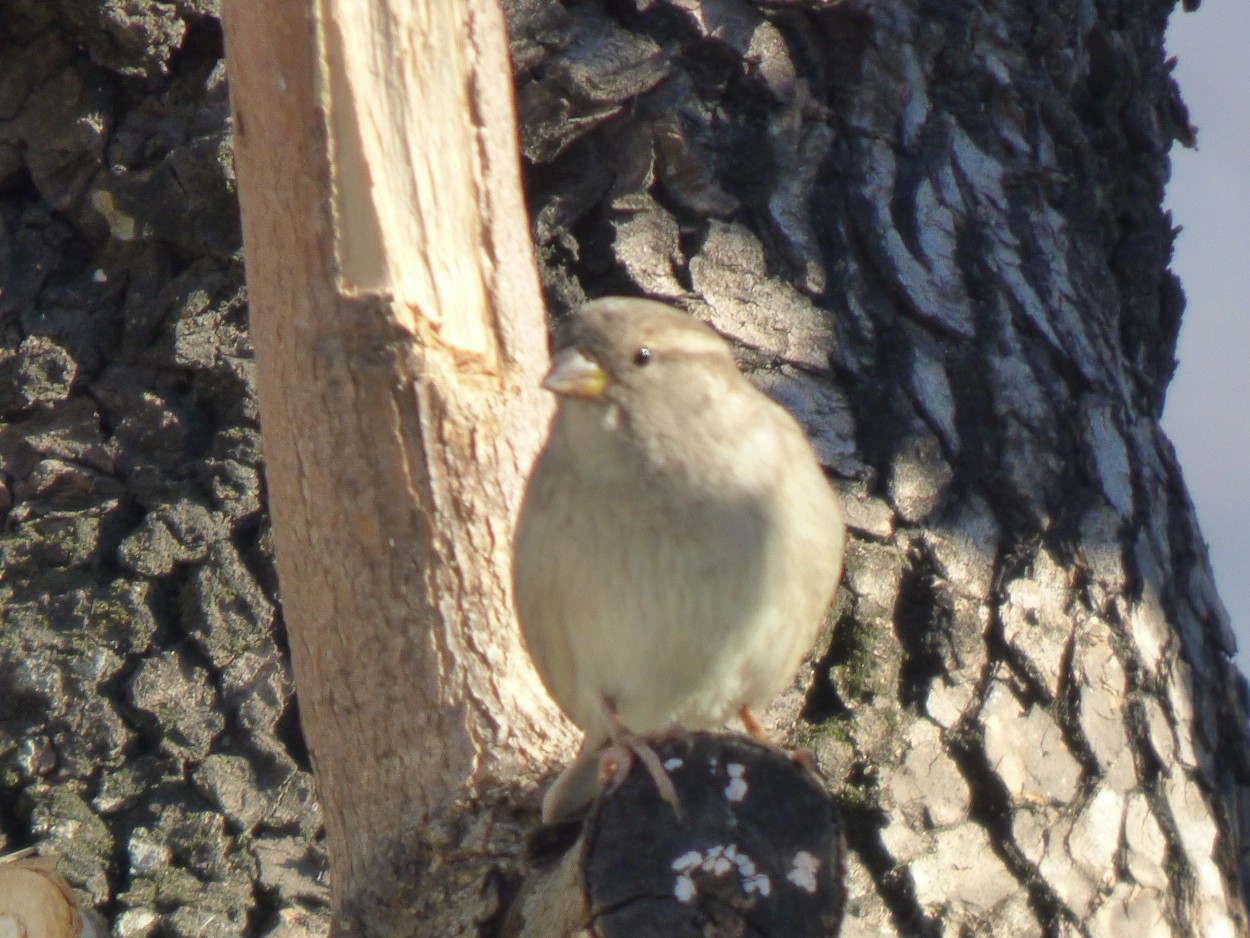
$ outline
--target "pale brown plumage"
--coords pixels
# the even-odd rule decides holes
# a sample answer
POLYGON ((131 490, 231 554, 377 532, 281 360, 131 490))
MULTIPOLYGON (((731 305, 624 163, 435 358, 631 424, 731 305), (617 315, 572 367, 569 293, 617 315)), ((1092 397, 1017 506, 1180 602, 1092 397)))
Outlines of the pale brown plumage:
POLYGON ((838 501, 796 420, 739 374, 725 340, 700 321, 663 304, 638 299, 608 298, 587 304, 572 315, 545 385, 560 396, 549 437, 531 473, 516 534, 513 570, 516 607, 527 647, 551 696, 586 734, 582 751, 546 794, 543 819, 560 820, 584 805, 597 792, 598 754, 610 737, 610 709, 633 734, 653 733, 676 722, 690 729, 717 727, 744 709, 761 709, 786 687, 815 639, 840 577, 845 531, 838 501))

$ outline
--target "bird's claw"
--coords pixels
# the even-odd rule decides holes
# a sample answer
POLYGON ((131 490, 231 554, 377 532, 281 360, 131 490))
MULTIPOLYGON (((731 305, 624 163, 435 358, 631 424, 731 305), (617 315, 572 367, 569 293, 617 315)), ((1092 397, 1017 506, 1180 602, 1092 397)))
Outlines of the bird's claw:
POLYGON ((815 753, 810 749, 805 747, 801 747, 790 751, 789 756, 792 762, 801 768, 811 772, 817 772, 818 768, 815 753))
MULTIPOLYGON (((638 760, 651 777, 661 799, 672 807, 677 818, 681 819, 681 812, 676 791, 671 778, 651 744, 628 729, 619 718, 612 700, 605 700, 611 743, 602 753, 600 759, 600 781, 607 792, 613 792, 623 784, 631 770, 634 759, 638 760)), ((665 727, 661 737, 666 740, 675 732, 685 733, 684 729, 674 731, 674 724, 665 727)))
POLYGON ((600 758, 600 780, 607 792, 614 792, 628 777, 635 759, 639 761, 653 780, 659 797, 673 808, 675 814, 680 820, 681 812, 675 786, 654 749, 643 738, 630 734, 626 734, 617 737, 613 744, 604 750, 600 758))
MULTIPOLYGON (((771 736, 745 705, 739 712, 739 717, 749 735, 759 743, 775 748, 782 748, 772 740, 771 736)), ((814 752, 807 748, 802 747, 787 751, 791 761, 801 768, 813 772, 817 770, 817 764, 814 752)))
POLYGON ((737 713, 747 733, 758 742, 770 746, 776 746, 769 733, 754 715, 747 706, 743 706, 737 713))

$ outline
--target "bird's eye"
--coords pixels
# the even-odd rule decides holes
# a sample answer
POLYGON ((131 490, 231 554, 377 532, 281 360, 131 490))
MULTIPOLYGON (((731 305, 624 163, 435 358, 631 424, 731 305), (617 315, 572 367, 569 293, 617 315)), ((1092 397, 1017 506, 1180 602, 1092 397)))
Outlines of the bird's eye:
POLYGON ((651 356, 651 352, 649 348, 644 346, 637 349, 634 354, 633 361, 636 366, 642 367, 649 363, 651 356))

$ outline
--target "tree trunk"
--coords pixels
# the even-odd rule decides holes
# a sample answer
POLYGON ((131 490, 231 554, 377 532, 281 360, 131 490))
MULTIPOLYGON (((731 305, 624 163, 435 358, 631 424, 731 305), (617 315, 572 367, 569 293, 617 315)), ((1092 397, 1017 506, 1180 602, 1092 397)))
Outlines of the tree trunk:
POLYGON ((486 808, 508 811, 564 737, 521 648, 510 610, 509 547, 523 481, 550 412, 539 385, 546 356, 542 308, 522 204, 502 16, 493 4, 262 4, 241 0, 223 6, 258 393, 283 604, 304 723, 325 814, 336 934, 438 934, 466 930, 478 918, 482 887, 473 874, 510 842, 500 832, 471 848, 458 830, 486 808))
MULTIPOLYGON (((633 4, 508 4, 527 192, 548 303, 557 313, 588 295, 631 291, 680 302, 737 340, 745 367, 799 413, 844 490, 854 536, 832 644, 818 651, 799 726, 843 805, 850 843, 846 935, 1242 935, 1247 804, 1246 693, 1180 471, 1158 425, 1183 298, 1166 268, 1172 233, 1160 206, 1169 144, 1190 134, 1162 52, 1167 3, 840 4, 640 1, 633 4)), ((120 935, 280 935, 325 929, 323 856, 284 652, 259 454, 219 35, 207 0, 131 8, 76 0, 14 0, 0 21, 0 510, 7 512, 0 538, 0 852, 35 844, 86 901, 111 912, 120 935)), ((513 641, 488 610, 505 600, 497 565, 448 583, 465 541, 436 540, 425 513, 382 511, 386 526, 416 532, 396 550, 358 521, 372 505, 422 505, 454 517, 497 517, 494 528, 466 527, 472 557, 498 549, 511 499, 486 485, 491 452, 451 472, 466 442, 420 433, 421 420, 454 429, 485 413, 516 428, 504 462, 533 450, 540 327, 523 323, 532 285, 500 293, 491 274, 459 321, 419 270, 328 241, 325 146, 308 172, 289 172, 265 198, 307 186, 309 199, 282 202, 326 261, 341 256, 342 284, 309 252, 291 256, 312 278, 272 337, 313 357, 293 378, 289 457, 323 452, 345 425, 299 439, 316 400, 333 417, 387 415, 389 430, 306 464, 307 490, 269 483, 275 510, 292 495, 343 524, 329 573, 303 597, 343 597, 327 635, 367 663, 442 661, 463 684, 392 683, 392 707, 371 723, 357 701, 306 701, 311 737, 325 719, 394 754, 357 768, 377 807, 335 801, 328 827, 342 841, 387 812, 400 849, 371 858, 420 934, 493 934, 518 873, 517 840, 536 815, 537 717, 524 699, 495 711, 504 690, 472 679, 513 641), (347 589, 345 542, 396 561, 368 591, 347 589), (395 627, 373 644, 348 610, 385 602, 395 627), (462 713, 467 721, 444 729, 421 718, 429 701, 462 713), (468 633, 448 625, 461 601, 478 604, 468 633), (448 801, 463 785, 483 792, 461 815, 448 801), (464 482, 451 503, 433 500, 443 481, 464 482), (439 598, 405 616, 421 585, 439 598), (396 456, 412 469, 399 479, 381 471, 396 456)), ((404 226, 406 156, 388 160, 372 231, 367 196, 347 178, 340 193, 363 247, 404 226)), ((314 48, 273 43, 269 58, 308 55, 308 71, 287 71, 287 100, 307 100, 322 51, 352 43, 352 23, 314 48)), ((243 106, 243 136, 288 125, 254 121, 243 106)), ((408 114, 408 96, 363 98, 408 114)), ((293 528, 293 551, 320 543, 293 528)))
POLYGON ((1191 135, 1162 55, 1167 4, 1080 4, 1038 15, 1022 4, 784 4, 648 3, 630 17, 607 5, 516 7, 510 20, 531 203, 547 292, 563 304, 605 291, 643 293, 681 303, 736 340, 755 377, 799 413, 844 488, 854 535, 836 630, 806 699, 800 732, 845 803, 851 850, 847 934, 1246 934, 1241 865, 1247 749, 1244 683, 1231 664, 1232 639, 1174 455, 1158 426, 1183 300, 1167 265, 1172 234, 1161 204, 1170 142, 1191 135))

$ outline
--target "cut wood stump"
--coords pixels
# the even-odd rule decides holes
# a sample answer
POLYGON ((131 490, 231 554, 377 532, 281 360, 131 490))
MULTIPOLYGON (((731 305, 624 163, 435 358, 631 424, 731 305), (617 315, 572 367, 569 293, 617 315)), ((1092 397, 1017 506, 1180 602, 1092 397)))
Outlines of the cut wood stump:
POLYGON ((697 732, 684 739, 660 741, 654 744, 674 783, 681 808, 681 818, 659 797, 653 779, 637 764, 617 791, 601 797, 582 820, 539 828, 530 839, 530 871, 513 905, 502 934, 507 938, 827 938, 838 935, 845 903, 843 827, 836 806, 816 775, 786 753, 743 737, 697 732))

